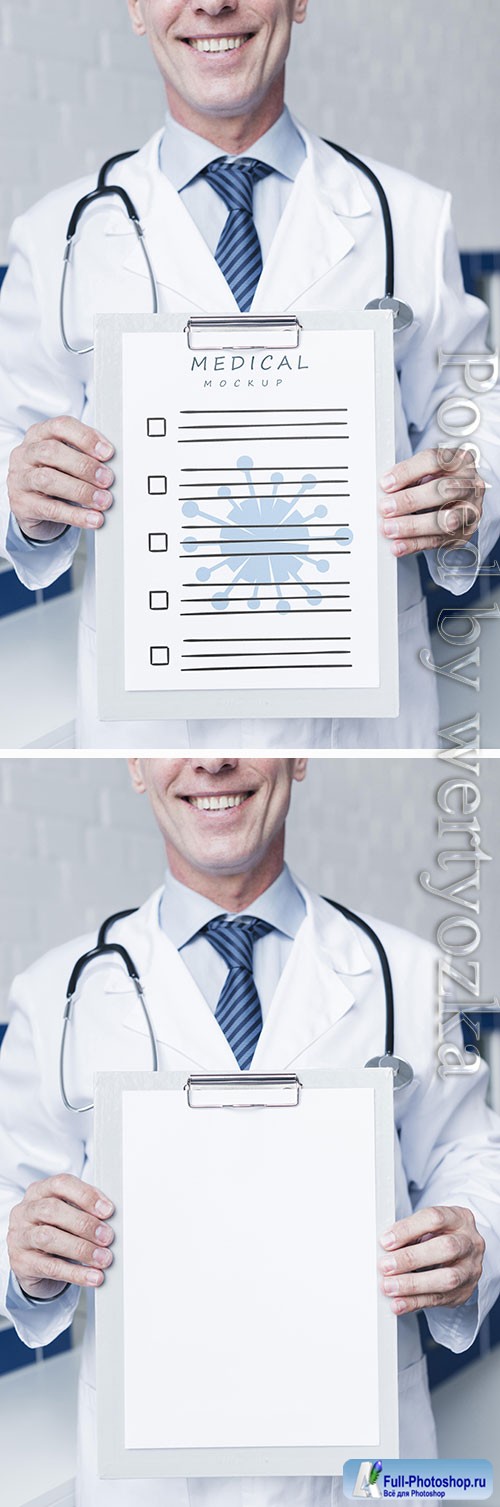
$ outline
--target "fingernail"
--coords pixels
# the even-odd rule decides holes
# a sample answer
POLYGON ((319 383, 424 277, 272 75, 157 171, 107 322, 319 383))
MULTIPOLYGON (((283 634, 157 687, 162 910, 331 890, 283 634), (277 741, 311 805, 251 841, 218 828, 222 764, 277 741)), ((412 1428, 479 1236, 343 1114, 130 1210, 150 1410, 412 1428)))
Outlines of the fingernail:
POLYGON ((97 1226, 95 1233, 95 1238, 101 1245, 105 1245, 109 1244, 112 1233, 108 1225, 103 1225, 101 1226, 97 1226))
POLYGON ((110 499, 108 492, 103 492, 98 490, 93 493, 93 502, 99 505, 104 507, 109 505, 110 499))
POLYGON ((113 1206, 112 1202, 105 1198, 99 1198, 95 1204, 95 1212, 101 1217, 107 1218, 113 1211, 114 1206, 113 1206))
POLYGON ((385 521, 383 526, 386 537, 394 538, 398 536, 400 526, 399 522, 393 521, 385 521))
POLYGON ((444 525, 447 531, 452 532, 456 531, 460 525, 460 515, 456 512, 452 511, 445 514, 444 525))
POLYGON ((395 1314, 401 1314, 407 1310, 407 1304, 405 1300, 401 1299, 394 1299, 391 1305, 392 1309, 395 1314))
POLYGON ((399 1284, 397 1279, 392 1278, 388 1278, 384 1280, 384 1290, 387 1295, 393 1295, 398 1293, 399 1289, 399 1284))
POLYGON ((89 1270, 87 1274, 86 1280, 88 1284, 96 1286, 101 1284, 103 1277, 103 1273, 98 1271, 93 1270, 89 1270))
POLYGON ((380 484, 382 488, 386 489, 390 489, 396 485, 396 479, 393 473, 386 473, 380 480, 380 484))
POLYGON ((395 513, 397 508, 397 503, 395 498, 389 498, 383 502, 381 509, 383 515, 386 515, 395 513))
POLYGON ((94 451, 95 455, 104 460, 108 459, 113 453, 114 447, 108 442, 103 440, 97 443, 94 451))
POLYGON ((396 1242, 396 1239, 394 1231, 390 1230, 380 1237, 380 1244, 385 1248, 394 1246, 396 1242))
POLYGON ((404 542, 399 541, 391 544, 391 548, 392 552, 395 556, 400 556, 406 554, 407 547, 404 542))
POLYGON ((100 1266, 106 1267, 110 1265, 113 1259, 112 1251, 100 1248, 102 1249, 95 1249, 92 1254, 92 1259, 100 1266))
POLYGON ((397 1265, 396 1258, 394 1257, 392 1258, 388 1258, 383 1261, 381 1268, 384 1273, 390 1273, 396 1270, 397 1265))
POLYGON ((102 517, 97 514, 93 513, 89 513, 85 515, 85 520, 88 527, 91 528, 96 529, 100 527, 102 523, 102 517))
POLYGON ((95 478, 97 482, 103 485, 109 485, 113 479, 113 473, 110 467, 97 467, 95 474, 95 478))

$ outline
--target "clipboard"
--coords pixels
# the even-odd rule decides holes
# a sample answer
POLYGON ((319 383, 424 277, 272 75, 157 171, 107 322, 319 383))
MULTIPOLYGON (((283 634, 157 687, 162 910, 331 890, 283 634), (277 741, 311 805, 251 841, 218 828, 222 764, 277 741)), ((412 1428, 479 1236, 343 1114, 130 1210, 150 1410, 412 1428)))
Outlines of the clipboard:
POLYGON ((384 1068, 354 1072, 308 1071, 299 1074, 187 1075, 183 1073, 101 1073, 96 1076, 96 1179, 116 1204, 114 1262, 96 1296, 97 1395, 99 1473, 105 1478, 210 1476, 341 1475, 345 1460, 398 1456, 396 1319, 380 1292, 377 1273, 378 1237, 394 1218, 392 1072, 384 1068), (148 1210, 148 1260, 143 1221, 148 1210))
POLYGON ((193 718, 394 717, 398 712, 397 563, 377 524, 377 480, 394 462, 394 371, 392 314, 379 310, 352 314, 302 313, 298 316, 98 315, 96 322, 96 424, 115 442, 115 502, 96 538, 98 713, 103 720, 193 718))

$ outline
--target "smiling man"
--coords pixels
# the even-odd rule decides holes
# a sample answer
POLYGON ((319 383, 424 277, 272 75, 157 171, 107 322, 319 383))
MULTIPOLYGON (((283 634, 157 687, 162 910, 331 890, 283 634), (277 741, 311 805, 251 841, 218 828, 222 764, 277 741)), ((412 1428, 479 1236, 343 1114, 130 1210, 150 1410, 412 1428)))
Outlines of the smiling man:
MULTIPOLYGON (((428 747, 437 743, 438 716, 435 677, 421 664, 418 653, 430 643, 416 555, 424 550, 433 578, 456 595, 473 585, 474 569, 492 548, 500 527, 498 394, 480 391, 481 426, 473 436, 481 454, 481 478, 469 451, 443 451, 438 409, 456 393, 463 397, 464 353, 484 351, 488 316, 481 302, 464 294, 451 220, 449 196, 385 164, 372 164, 388 196, 396 238, 396 294, 412 301, 414 324, 395 336, 396 467, 381 485, 381 528, 399 561, 400 659, 400 716, 394 720, 264 719, 119 724, 101 722, 97 712, 93 537, 112 503, 113 446, 94 426, 93 321, 96 311, 150 311, 150 287, 145 262, 118 201, 95 202, 80 225, 66 303, 68 340, 79 353, 63 348, 59 314, 61 257, 73 205, 96 184, 94 178, 72 183, 52 194, 14 224, 0 314, 4 367, 0 369, 0 466, 4 474, 1 544, 24 584, 34 590, 50 584, 71 564, 82 530, 87 536, 89 554, 79 645, 79 703, 77 741, 81 746, 295 748, 342 746, 428 747), (477 530, 477 553, 455 552, 477 530), (444 568, 435 551, 444 540, 450 547, 444 568), (482 506, 486 479, 494 484, 482 506)), ((113 167, 112 181, 128 192, 140 215, 158 286, 160 312, 201 313, 357 312, 384 292, 384 244, 379 200, 364 174, 292 117, 285 106, 285 68, 293 27, 305 21, 308 0, 127 0, 134 33, 146 37, 163 79, 168 108, 165 124, 137 154, 113 167)))
MULTIPOLYGON (((169 860, 164 885, 133 914, 110 924, 108 939, 127 948, 138 970, 152 1022, 160 1069, 202 1073, 299 1071, 317 1067, 358 1068, 383 1050, 386 1000, 376 946, 357 925, 293 876, 284 862, 285 825, 293 783, 305 779, 304 759, 199 758, 130 760, 135 791, 146 792, 169 860)), ((327 1478, 192 1479, 109 1482, 98 1480, 95 1420, 95 1373, 92 1289, 102 1284, 113 1259, 113 1208, 105 1193, 93 1184, 93 1112, 72 1114, 63 1101, 58 1071, 63 1009, 68 979, 78 958, 96 943, 92 934, 57 948, 14 982, 13 1012, 0 1063, 0 1299, 21 1338, 31 1347, 48 1344, 71 1323, 81 1287, 86 1288, 88 1317, 80 1385, 78 1507, 214 1507, 329 1507, 343 1501, 341 1481, 327 1478)), ((424 1458, 435 1454, 436 1442, 416 1314, 423 1309, 434 1340, 457 1352, 469 1348, 500 1287, 499 1121, 485 1105, 486 1068, 442 1080, 436 1072, 434 1029, 435 949, 408 933, 376 920, 373 925, 388 954, 395 994, 395 1052, 414 1066, 414 1082, 394 1095, 396 1223, 380 1242, 380 1283, 398 1318, 400 1383, 400 1455, 424 1458)), ((79 985, 64 1070, 64 1092, 76 1106, 91 1102, 95 1070, 140 1069, 151 1065, 151 1040, 130 980, 115 954, 92 960, 79 985)), ((162 1251, 152 1250, 144 1229, 144 1282, 156 1285, 159 1305, 169 1301, 162 1279, 162 1251)), ((158 1166, 169 1149, 158 1146, 158 1166)), ((331 813, 332 832, 342 816, 331 813)))

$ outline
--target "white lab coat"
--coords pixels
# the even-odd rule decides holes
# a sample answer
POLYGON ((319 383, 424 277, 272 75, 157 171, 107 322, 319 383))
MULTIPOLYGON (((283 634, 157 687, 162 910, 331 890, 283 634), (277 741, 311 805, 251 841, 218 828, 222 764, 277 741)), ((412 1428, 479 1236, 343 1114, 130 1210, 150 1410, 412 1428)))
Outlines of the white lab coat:
MULTIPOLYGON (((484 1104, 486 1071, 446 1081, 435 1075, 435 949, 407 932, 375 921, 393 971, 396 1008, 396 1051, 414 1065, 415 1082, 395 1098, 396 1217, 426 1205, 454 1203, 471 1207, 486 1242, 485 1266, 478 1297, 465 1307, 429 1309, 428 1320, 434 1338, 455 1351, 467 1349, 498 1292, 500 1273, 500 1121, 484 1104)), ((34 1305, 7 1296, 9 1277, 5 1235, 9 1211, 33 1179, 66 1171, 93 1181, 92 1112, 78 1116, 64 1110, 58 1086, 58 1058, 66 984, 75 960, 95 939, 85 936, 54 950, 14 982, 14 1015, 4 1043, 0 1073, 0 1295, 21 1337, 30 1347, 49 1343, 70 1323, 79 1292, 71 1288, 54 1302, 34 1305)), ((307 909, 259 1039, 251 1069, 266 1071, 359 1067, 384 1047, 385 1009, 381 970, 372 942, 321 899, 300 885, 307 909)), ((343 1500, 338 1479, 291 1479, 98 1482, 96 1461, 93 1298, 90 1294, 81 1373, 79 1419, 79 1505, 87 1507, 221 1507, 328 1507, 343 1500)), ((113 937, 124 940, 138 966, 158 1040, 160 1069, 203 1072, 237 1071, 237 1065, 227 1041, 181 957, 159 926, 157 891, 134 917, 116 925, 113 937)), ((68 1052, 67 1084, 70 1097, 91 1098, 93 1070, 146 1068, 151 1063, 146 1027, 128 978, 121 966, 102 961, 88 970, 77 1010, 78 1050, 68 1052)), ((416 1317, 399 1319, 400 1409, 400 1449, 403 1456, 429 1457, 435 1453, 435 1436, 416 1317)), ((158 1304, 162 1301, 161 1271, 145 1259, 145 1281, 158 1283, 158 1304)))
MULTIPOLYGON (((397 459, 443 440, 435 420, 438 403, 462 383, 461 369, 449 366, 438 376, 438 350, 480 351, 484 346, 488 318, 481 302, 464 296, 447 195, 393 168, 374 163, 387 192, 393 216, 396 253, 396 293, 412 303, 416 318, 412 329, 395 337, 397 459)), ((401 711, 398 719, 333 721, 329 719, 127 723, 102 723, 97 716, 93 537, 89 537, 79 642, 78 739, 79 746, 137 747, 435 747, 438 722, 436 677, 419 663, 418 652, 429 644, 427 618, 415 557, 399 563, 401 711)), ((88 177, 52 193, 15 223, 9 253, 11 264, 0 303, 0 418, 0 549, 5 547, 9 513, 4 479, 10 451, 33 421, 69 413, 93 422, 93 358, 66 354, 60 339, 58 312, 62 253, 68 220, 75 202, 95 184, 88 177)), ((308 153, 295 182, 264 267, 253 303, 253 312, 356 310, 384 291, 385 249, 381 214, 376 194, 362 174, 301 126, 308 153)), ((159 131, 135 157, 121 165, 112 177, 125 186, 138 206, 159 286, 160 312, 224 313, 236 310, 234 298, 203 238, 158 163, 159 131)), ((93 317, 97 311, 151 311, 150 289, 142 253, 125 214, 112 202, 89 210, 79 234, 68 292, 68 323, 71 343, 85 345, 92 341, 93 317)), ((21 579, 30 589, 49 584, 70 565, 79 537, 73 528, 57 546, 32 548, 21 541, 9 551, 21 579)), ((483 422, 477 437, 483 449, 485 478, 500 471, 497 410, 496 438, 492 397, 480 399, 483 422)), ((484 558, 500 530, 498 491, 488 493, 480 548, 484 558)), ((474 578, 452 575, 445 582, 454 593, 464 591, 474 578)), ((429 565, 436 576, 435 554, 429 554, 429 565)))

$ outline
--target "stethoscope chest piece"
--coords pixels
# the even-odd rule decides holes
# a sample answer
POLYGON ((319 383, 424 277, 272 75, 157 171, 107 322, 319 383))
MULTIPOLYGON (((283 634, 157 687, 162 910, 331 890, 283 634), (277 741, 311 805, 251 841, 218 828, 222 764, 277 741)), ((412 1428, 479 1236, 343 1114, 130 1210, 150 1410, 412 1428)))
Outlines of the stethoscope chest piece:
POLYGON ((392 1054, 388 1053, 380 1057, 374 1057, 365 1063, 365 1067, 370 1068, 391 1068, 393 1075, 393 1086, 395 1091, 403 1088, 407 1086, 412 1082, 414 1075, 412 1068, 408 1063, 392 1054))
POLYGON ((372 300, 365 306, 366 310, 376 309, 377 310, 387 310, 393 313, 394 331, 402 331, 410 327, 414 321, 414 314, 411 306, 393 297, 385 296, 385 297, 372 300))

